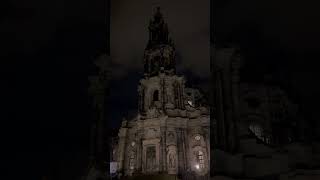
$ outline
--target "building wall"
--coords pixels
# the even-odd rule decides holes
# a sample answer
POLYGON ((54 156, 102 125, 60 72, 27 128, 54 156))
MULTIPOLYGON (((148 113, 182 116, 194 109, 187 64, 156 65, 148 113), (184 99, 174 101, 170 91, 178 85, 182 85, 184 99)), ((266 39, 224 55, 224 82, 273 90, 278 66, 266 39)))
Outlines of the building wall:
POLYGON ((192 171, 199 175, 206 175, 209 171, 209 158, 210 160, 209 145, 210 141, 209 134, 209 117, 207 116, 191 120, 186 118, 174 118, 166 117, 144 120, 139 120, 133 123, 129 123, 127 127, 122 127, 120 132, 128 132, 126 136, 120 133, 120 138, 119 145, 121 146, 119 150, 121 151, 119 159, 124 161, 119 168, 124 171, 124 175, 132 175, 135 173, 152 174, 156 173, 175 174, 186 174, 187 171, 192 171), (151 169, 147 168, 148 164, 148 159, 147 148, 154 145, 155 149, 155 166, 151 169), (203 166, 200 167, 198 156, 200 150, 203 154, 203 166), (130 157, 134 154, 134 160, 131 160, 134 165, 130 164, 130 157))
POLYGON ((161 73, 157 76, 143 78, 138 86, 139 98, 139 112, 136 118, 129 121, 123 121, 122 126, 119 132, 118 158, 119 162, 119 170, 123 175, 131 176, 135 174, 155 174, 160 173, 176 175, 180 174, 185 175, 184 179, 188 178, 185 174, 192 173, 198 176, 203 176, 209 174, 210 144, 210 131, 209 133, 210 122, 209 109, 197 103, 199 95, 199 91, 188 88, 187 91, 184 85, 185 81, 184 76, 168 75, 161 73), (157 92, 155 98, 155 91, 159 91, 157 92))

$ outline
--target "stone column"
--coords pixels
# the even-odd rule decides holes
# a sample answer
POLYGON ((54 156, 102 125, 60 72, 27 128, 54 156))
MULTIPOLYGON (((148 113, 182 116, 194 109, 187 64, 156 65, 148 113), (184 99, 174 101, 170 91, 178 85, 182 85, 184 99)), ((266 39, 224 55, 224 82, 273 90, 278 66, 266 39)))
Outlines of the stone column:
POLYGON ((167 98, 166 103, 167 103, 171 104, 175 106, 175 89, 174 89, 172 81, 167 80, 169 81, 166 82, 167 87, 166 85, 166 92, 167 98))
POLYGON ((180 108, 180 101, 181 97, 180 92, 180 86, 178 82, 177 83, 176 89, 177 99, 177 108, 180 108))
POLYGON ((182 132, 180 128, 178 129, 176 129, 177 135, 177 147, 178 163, 179 161, 178 166, 178 174, 183 174, 185 170, 185 161, 184 152, 183 152, 185 148, 183 146, 184 144, 182 136, 182 132))
POLYGON ((164 128, 165 128, 164 126, 161 130, 161 140, 160 144, 161 142, 160 151, 160 172, 166 172, 166 163, 167 165, 166 158, 166 132, 164 128))
POLYGON ((185 84, 183 83, 185 83, 184 78, 181 83, 182 87, 181 89, 182 101, 181 109, 185 109, 184 99, 185 101, 184 96, 185 91, 184 93, 185 88, 185 84))
POLYGON ((147 88, 144 92, 144 98, 143 96, 144 104, 144 110, 147 111, 148 111, 150 105, 149 101, 150 102, 149 100, 150 96, 150 90, 148 89, 147 88))
POLYGON ((185 148, 185 154, 186 164, 186 168, 187 170, 191 168, 191 166, 189 162, 190 162, 190 160, 189 153, 190 155, 189 141, 188 137, 187 130, 184 130, 183 133, 185 141, 184 140, 185 148))
POLYGON ((125 161, 126 157, 125 159, 126 153, 126 144, 127 132, 127 128, 121 128, 119 132, 119 155, 118 153, 119 159, 118 157, 119 161, 119 170, 121 171, 125 169, 124 166, 125 168, 125 161))
POLYGON ((138 104, 139 112, 142 112, 143 110, 143 91, 141 85, 139 85, 138 88, 138 95, 139 99, 138 100, 138 104))
POLYGON ((177 98, 178 100, 177 86, 176 82, 174 82, 173 86, 174 98, 174 102, 176 109, 178 106, 178 102, 177 98))
POLYGON ((186 139, 186 133, 185 129, 181 129, 181 134, 183 149, 183 155, 184 163, 183 161, 184 166, 183 166, 184 168, 184 172, 187 168, 188 170, 188 162, 187 149, 188 145, 186 139))
POLYGON ((183 100, 183 95, 182 90, 181 83, 179 83, 178 88, 179 92, 178 90, 179 94, 179 108, 181 109, 182 108, 183 100))
POLYGON ((141 172, 142 170, 142 142, 141 138, 142 140, 142 135, 143 135, 141 131, 136 132, 138 133, 136 145, 137 145, 137 167, 136 167, 138 172, 141 172))
POLYGON ((207 173, 210 174, 210 169, 211 171, 210 164, 210 128, 208 127, 206 127, 204 131, 204 139, 206 144, 207 158, 207 163, 208 161, 207 166, 209 172, 207 173))
POLYGON ((161 98, 160 96, 161 100, 160 98, 161 103, 161 107, 164 112, 165 109, 165 98, 166 94, 165 90, 166 91, 165 87, 166 85, 165 80, 163 76, 163 74, 161 74, 160 83, 160 89, 161 93, 160 94, 161 98))

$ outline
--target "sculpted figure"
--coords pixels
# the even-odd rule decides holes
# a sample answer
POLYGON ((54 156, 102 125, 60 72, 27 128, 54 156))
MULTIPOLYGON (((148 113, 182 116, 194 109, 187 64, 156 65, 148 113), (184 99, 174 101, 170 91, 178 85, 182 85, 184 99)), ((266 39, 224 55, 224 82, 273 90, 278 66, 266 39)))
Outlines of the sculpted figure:
POLYGON ((170 153, 169 156, 169 168, 175 168, 175 155, 172 153, 170 153))

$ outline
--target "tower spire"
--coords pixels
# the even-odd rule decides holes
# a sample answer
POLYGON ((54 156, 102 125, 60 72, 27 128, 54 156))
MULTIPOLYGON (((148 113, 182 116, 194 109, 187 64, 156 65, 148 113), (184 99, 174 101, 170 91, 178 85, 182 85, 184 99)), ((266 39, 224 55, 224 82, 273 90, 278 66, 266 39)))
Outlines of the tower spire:
POLYGON ((175 73, 175 49, 172 41, 169 37, 168 25, 165 22, 163 16, 161 12, 160 7, 157 7, 155 12, 149 23, 148 29, 149 31, 149 40, 147 46, 145 50, 144 59, 144 63, 145 75, 149 76, 153 76, 157 75, 161 72, 166 72, 164 73, 170 74, 175 73))
POLYGON ((169 39, 168 35, 169 37, 168 27, 164 20, 163 16, 161 12, 160 7, 158 7, 157 6, 156 11, 152 19, 150 20, 148 30, 149 28, 149 45, 162 44, 167 44, 169 39))

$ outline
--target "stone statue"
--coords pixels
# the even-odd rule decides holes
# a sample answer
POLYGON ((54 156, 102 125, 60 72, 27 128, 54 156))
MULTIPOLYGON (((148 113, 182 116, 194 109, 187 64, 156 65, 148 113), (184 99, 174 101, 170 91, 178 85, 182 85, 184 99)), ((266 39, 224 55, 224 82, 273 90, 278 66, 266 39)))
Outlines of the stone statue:
POLYGON ((170 153, 169 156, 169 168, 175 168, 175 155, 172 153, 170 153))

